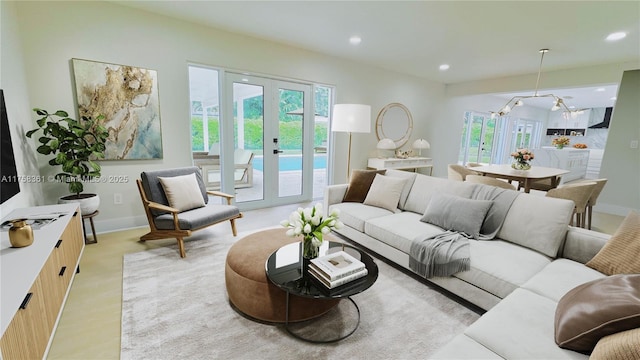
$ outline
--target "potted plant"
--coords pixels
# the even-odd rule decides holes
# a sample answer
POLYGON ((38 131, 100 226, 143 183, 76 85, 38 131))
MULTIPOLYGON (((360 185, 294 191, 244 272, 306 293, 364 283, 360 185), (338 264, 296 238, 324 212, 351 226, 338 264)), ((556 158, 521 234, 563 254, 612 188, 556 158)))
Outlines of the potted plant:
POLYGON ((82 214, 90 214, 96 211, 99 205, 99 196, 95 194, 83 193, 83 182, 100 177, 101 173, 101 166, 93 160, 104 158, 105 142, 108 136, 108 131, 99 123, 105 117, 101 115, 94 118, 84 117, 79 121, 70 118, 67 112, 59 110, 54 113, 50 113, 43 109, 33 108, 34 112, 41 117, 37 121, 38 128, 28 131, 25 135, 30 138, 39 131, 43 131, 38 140, 37 152, 44 155, 53 155, 48 164, 54 166, 61 165, 63 171, 55 175, 56 180, 68 183, 69 191, 73 194, 61 197, 59 202, 80 202, 82 214))

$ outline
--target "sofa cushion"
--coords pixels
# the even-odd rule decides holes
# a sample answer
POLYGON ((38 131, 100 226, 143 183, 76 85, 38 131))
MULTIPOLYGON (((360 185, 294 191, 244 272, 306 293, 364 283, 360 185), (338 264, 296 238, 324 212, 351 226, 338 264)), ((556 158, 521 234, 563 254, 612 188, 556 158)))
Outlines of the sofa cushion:
POLYGON ((365 199, 376 174, 380 174, 384 175, 387 170, 359 170, 357 169, 352 171, 350 178, 349 186, 345 195, 342 202, 355 202, 362 203, 365 199))
POLYGON ((585 283, 573 289, 563 296, 558 303, 555 315, 555 341, 561 347, 585 353, 590 353, 601 338, 615 333, 640 327, 640 274, 626 275, 615 275, 585 283))
POLYGON ((636 274, 640 273, 640 241, 640 214, 634 211, 631 211, 614 234, 599 252, 586 265, 603 273, 608 275, 621 274, 636 274))
POLYGON ((571 200, 551 198, 527 194, 522 194, 516 198, 508 212, 502 227, 496 237, 537 251, 550 257, 555 258, 568 230, 568 224, 573 212, 574 204, 571 200))
POLYGON ((442 194, 434 194, 426 209, 421 221, 430 223, 446 230, 450 230, 461 231, 471 236, 475 239, 478 239, 481 228, 486 215, 493 204, 493 201, 487 200, 472 200, 444 193, 442 194))
POLYGON ((336 204, 329 206, 329 211, 335 208, 340 209, 340 220, 346 225, 358 231, 363 232, 365 231, 365 221, 374 218, 390 215, 394 213, 385 209, 353 202, 346 202, 344 203, 336 204))
POLYGON ((401 196, 400 196, 398 208, 403 210, 407 199, 417 175, 417 173, 413 172, 399 170, 389 169, 385 172, 385 176, 397 177, 398 178, 406 179, 402 192, 401 196))
POLYGON ((362 204, 380 207, 394 212, 398 207, 399 200, 406 180, 405 179, 397 178, 376 174, 368 193, 363 203, 362 204))
POLYGON ((421 215, 411 212, 402 212, 388 216, 372 218, 367 221, 364 227, 365 233, 374 238, 405 253, 409 253, 412 240, 417 236, 430 235, 436 235, 442 233, 443 229, 433 225, 419 221, 421 215))
POLYGON ((555 344, 553 333, 553 325, 556 303, 548 298, 535 294, 525 289, 516 289, 463 332, 468 336, 505 359, 587 359, 587 356, 573 351, 562 349, 555 344))
POLYGON ((532 277, 550 263, 550 259, 545 256, 514 244, 500 240, 484 241, 470 240, 470 248, 471 270, 454 274, 453 276, 476 286, 501 298, 505 297, 532 277))
POLYGON ((636 328, 606 336, 599 340, 590 356, 590 360, 609 360, 613 359, 620 360, 635 360, 640 359, 640 328, 636 328))
POLYGON ((587 282, 605 277, 605 275, 599 272, 589 268, 578 262, 566 259, 558 259, 553 261, 536 274, 521 287, 557 302, 569 291, 577 286, 587 282))
POLYGON ((424 213, 433 194, 442 193, 446 193, 469 198, 471 192, 472 186, 463 182, 452 181, 445 179, 422 175, 419 176, 417 176, 412 187, 405 204, 404 210, 422 214, 424 213))
POLYGON ((200 190, 195 173, 191 173, 192 174, 178 176, 166 177, 158 177, 167 198, 170 206, 176 209, 180 212, 189 210, 205 206, 205 201, 200 190))

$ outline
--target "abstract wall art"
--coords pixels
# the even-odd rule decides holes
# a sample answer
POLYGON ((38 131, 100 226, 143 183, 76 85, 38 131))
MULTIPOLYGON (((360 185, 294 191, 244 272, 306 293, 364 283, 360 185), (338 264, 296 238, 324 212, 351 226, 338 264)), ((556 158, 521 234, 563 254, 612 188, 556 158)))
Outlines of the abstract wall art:
POLYGON ((78 59, 72 59, 76 90, 76 94, 79 118, 85 116, 94 118, 102 114, 105 118, 102 124, 108 129, 109 135, 106 145, 105 160, 140 159, 161 159, 163 155, 157 75, 156 71, 132 66, 112 64, 78 59))

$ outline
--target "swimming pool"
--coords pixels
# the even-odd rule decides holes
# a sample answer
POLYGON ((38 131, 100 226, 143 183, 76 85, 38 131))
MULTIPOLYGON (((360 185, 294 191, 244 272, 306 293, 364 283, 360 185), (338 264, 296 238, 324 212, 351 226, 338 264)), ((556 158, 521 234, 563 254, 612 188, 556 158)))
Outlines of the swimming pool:
MULTIPOLYGON (((279 155, 279 167, 281 171, 302 170, 302 155, 279 155)), ((313 163, 314 169, 325 169, 327 164, 327 157, 325 153, 321 155, 315 154, 313 163)), ((263 171, 264 165, 263 156, 255 156, 253 160, 253 168, 260 171, 263 171)))

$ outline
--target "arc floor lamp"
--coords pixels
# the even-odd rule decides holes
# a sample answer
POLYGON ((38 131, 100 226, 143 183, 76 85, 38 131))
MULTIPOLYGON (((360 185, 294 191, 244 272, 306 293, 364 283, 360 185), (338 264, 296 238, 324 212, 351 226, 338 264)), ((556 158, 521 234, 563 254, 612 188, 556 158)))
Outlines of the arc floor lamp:
POLYGON ((348 183, 351 170, 350 165, 352 137, 352 133, 371 133, 371 106, 359 104, 335 104, 333 110, 333 115, 331 129, 332 132, 349 132, 349 140, 347 162, 347 181, 348 183))

